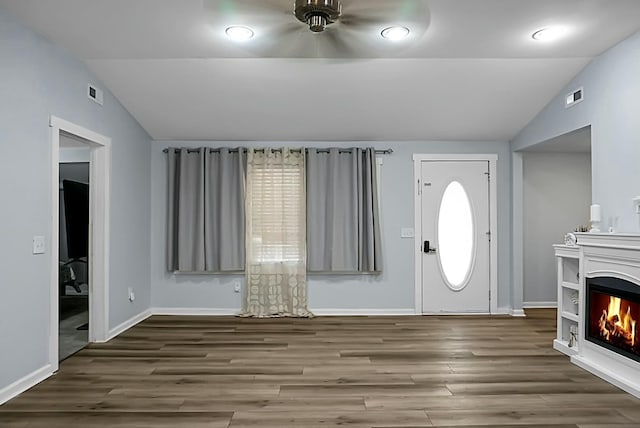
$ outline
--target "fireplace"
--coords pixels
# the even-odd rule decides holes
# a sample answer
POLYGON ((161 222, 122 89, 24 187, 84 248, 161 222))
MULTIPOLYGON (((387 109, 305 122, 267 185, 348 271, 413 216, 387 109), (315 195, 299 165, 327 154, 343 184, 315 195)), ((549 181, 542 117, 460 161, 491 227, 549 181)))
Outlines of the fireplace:
POLYGON ((586 316, 586 339, 591 342, 634 360, 640 363, 640 331, 640 324, 637 324, 640 319, 640 287, 634 283, 613 277, 597 277, 593 278, 586 278, 586 316))

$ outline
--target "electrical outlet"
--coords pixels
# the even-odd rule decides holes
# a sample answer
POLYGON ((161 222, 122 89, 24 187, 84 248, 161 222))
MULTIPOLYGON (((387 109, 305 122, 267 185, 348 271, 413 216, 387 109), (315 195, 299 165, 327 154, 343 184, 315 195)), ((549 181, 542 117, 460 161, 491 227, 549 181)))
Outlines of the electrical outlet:
POLYGON ((235 282, 234 280, 234 291, 235 293, 239 293, 241 289, 241 286, 240 281, 236 280, 235 282))
POLYGON ((135 299, 135 294, 132 287, 129 287, 128 290, 128 298, 130 302, 133 302, 135 299))

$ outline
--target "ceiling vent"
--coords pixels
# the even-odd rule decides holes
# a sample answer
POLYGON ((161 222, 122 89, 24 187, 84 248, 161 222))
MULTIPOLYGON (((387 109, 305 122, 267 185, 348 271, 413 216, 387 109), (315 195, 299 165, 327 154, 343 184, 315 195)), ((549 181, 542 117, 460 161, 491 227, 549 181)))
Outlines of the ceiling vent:
POLYGON ((88 98, 92 100, 98 104, 102 106, 103 104, 103 91, 91 84, 88 84, 88 88, 87 93, 88 98))
POLYGON ((565 108, 567 108, 571 107, 576 104, 583 101, 584 97, 583 89, 582 87, 575 90, 568 94, 567 95, 565 99, 565 108))

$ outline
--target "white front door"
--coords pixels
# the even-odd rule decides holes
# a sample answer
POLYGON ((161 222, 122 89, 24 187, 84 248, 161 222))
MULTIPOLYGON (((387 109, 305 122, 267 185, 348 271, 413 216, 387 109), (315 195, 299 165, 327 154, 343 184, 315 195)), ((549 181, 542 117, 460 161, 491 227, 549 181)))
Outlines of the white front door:
POLYGON ((421 163, 421 204, 422 294, 422 313, 490 313, 490 246, 489 161, 423 161, 421 163))

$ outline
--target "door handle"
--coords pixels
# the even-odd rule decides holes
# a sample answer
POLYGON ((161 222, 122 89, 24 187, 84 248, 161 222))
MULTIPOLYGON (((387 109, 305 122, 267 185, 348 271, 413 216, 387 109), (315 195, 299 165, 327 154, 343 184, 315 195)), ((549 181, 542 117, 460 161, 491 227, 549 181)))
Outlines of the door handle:
POLYGON ((437 249, 435 248, 431 248, 430 245, 430 241, 426 240, 425 239, 423 246, 423 252, 426 253, 436 253, 437 251, 437 249))

